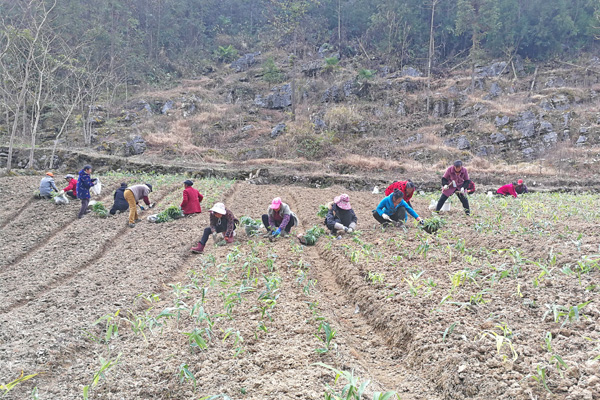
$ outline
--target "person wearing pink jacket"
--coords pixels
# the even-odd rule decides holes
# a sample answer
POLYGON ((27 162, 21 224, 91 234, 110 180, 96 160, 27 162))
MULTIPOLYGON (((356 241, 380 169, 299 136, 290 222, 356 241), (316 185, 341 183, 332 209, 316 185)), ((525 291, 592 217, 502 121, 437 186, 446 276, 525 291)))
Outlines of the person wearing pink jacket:
POLYGON ((505 185, 499 188, 496 193, 499 195, 506 196, 512 195, 514 198, 518 198, 518 194, 528 193, 528 190, 522 179, 519 179, 517 184, 511 183, 505 185))

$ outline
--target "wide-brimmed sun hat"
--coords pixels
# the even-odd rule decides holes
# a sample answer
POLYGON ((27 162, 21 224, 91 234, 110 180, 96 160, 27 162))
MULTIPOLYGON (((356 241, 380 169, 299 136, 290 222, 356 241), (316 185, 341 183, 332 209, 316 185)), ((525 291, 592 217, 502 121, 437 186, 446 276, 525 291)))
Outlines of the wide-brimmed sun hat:
POLYGON ((75 176, 71 174, 67 174, 64 178, 67 180, 72 179, 76 178, 75 177, 75 176))
POLYGON ((277 197, 273 199, 271 204, 270 207, 272 209, 277 210, 281 207, 282 201, 280 197, 277 197))
POLYGON ((225 206, 224 204, 219 202, 220 203, 215 203, 211 209, 209 210, 212 212, 213 212, 224 215, 226 212, 225 206))
POLYGON ((344 210, 349 210, 351 209, 351 205, 349 201, 349 197, 348 194, 341 194, 341 195, 334 198, 334 203, 340 208, 344 210))

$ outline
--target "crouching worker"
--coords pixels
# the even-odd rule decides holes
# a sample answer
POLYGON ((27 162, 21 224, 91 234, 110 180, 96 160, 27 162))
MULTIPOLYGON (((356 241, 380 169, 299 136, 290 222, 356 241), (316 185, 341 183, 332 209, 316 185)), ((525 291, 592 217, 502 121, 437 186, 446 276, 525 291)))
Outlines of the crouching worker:
POLYGON ((52 172, 47 172, 45 177, 41 179, 40 184, 39 190, 41 198, 47 199, 51 199, 53 196, 53 192, 59 192, 59 191, 54 181, 54 176, 52 172))
POLYGON ((125 198, 124 193, 127 188, 127 183, 121 183, 120 188, 117 189, 114 194, 114 202, 112 207, 109 212, 111 215, 115 215, 117 211, 122 212, 127 211, 129 207, 129 204, 125 198))
POLYGON ((150 203, 148 196, 152 191, 152 185, 148 183, 145 184, 140 184, 129 187, 124 191, 124 197, 128 204, 129 208, 129 227, 131 228, 135 227, 135 223, 141 221, 137 212, 137 205, 141 199, 150 209, 155 205, 150 203))
POLYGON ((421 217, 403 200, 403 194, 399 189, 394 189, 393 193, 383 199, 372 213, 374 218, 381 224, 391 224, 389 223, 403 224, 407 219, 407 212, 420 223, 423 224, 421 217))
POLYGON ((189 215, 197 213, 201 213, 201 203, 203 199, 203 195, 196 189, 192 187, 193 183, 191 180, 185 180, 184 183, 183 199, 180 207, 184 215, 189 215))
POLYGON ((224 203, 216 203, 210 210, 210 226, 204 229, 203 236, 196 246, 191 248, 192 253, 202 253, 211 233, 215 242, 217 242, 219 233, 223 233, 224 239, 226 243, 233 243, 234 239, 235 231, 238 221, 230 210, 226 209, 224 203))
POLYGON ((471 182, 467 170, 463 165, 462 161, 459 160, 454 162, 454 164, 448 168, 442 178, 442 194, 436 206, 436 212, 439 212, 448 198, 456 192, 458 197, 462 204, 467 215, 470 215, 470 209, 468 199, 466 194, 471 182))
POLYGON ((357 219, 349 201, 349 197, 346 193, 336 197, 335 197, 333 202, 328 205, 328 212, 325 219, 325 224, 334 236, 338 233, 351 233, 356 229, 357 219))
POLYGON ((71 199, 76 199, 77 197, 77 182, 78 182, 73 175, 69 174, 68 174, 64 177, 68 184, 68 186, 63 189, 63 192, 71 199))
POLYGON ((512 195, 514 198, 518 198, 518 194, 528 193, 528 190, 522 179, 519 179, 517 183, 510 183, 501 187, 497 190, 496 194, 504 196, 512 195))
POLYGON ((282 202, 280 197, 274 198, 268 210, 268 214, 262 214, 262 221, 267 231, 271 236, 277 236, 284 232, 284 236, 287 236, 290 232, 293 226, 298 226, 298 221, 296 215, 292 212, 287 204, 282 202))
POLYGON ((386 188, 385 192, 385 196, 389 196, 396 189, 400 190, 403 194, 403 199, 410 207, 414 209, 410 201, 415 192, 415 184, 409 179, 406 181, 396 181, 391 184, 386 188))

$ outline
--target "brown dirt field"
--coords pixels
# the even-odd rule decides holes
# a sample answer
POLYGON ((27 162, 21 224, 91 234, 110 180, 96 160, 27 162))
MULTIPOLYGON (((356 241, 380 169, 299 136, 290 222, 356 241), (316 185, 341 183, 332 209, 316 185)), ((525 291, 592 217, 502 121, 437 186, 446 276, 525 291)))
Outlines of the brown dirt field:
MULTIPOLYGON (((272 242, 260 237, 248 237, 240 228, 234 245, 216 247, 210 238, 203 256, 188 253, 208 222, 207 208, 220 199, 239 216, 261 217, 273 197, 281 196, 299 216, 300 226, 292 234, 323 223, 315 211, 345 188, 311 189, 238 183, 229 189, 215 181, 197 181, 200 191, 209 194, 202 214, 163 224, 140 223, 133 230, 126 227, 126 215, 100 219, 90 216, 76 221, 77 202, 62 207, 20 199, 7 187, 35 189, 40 177, 0 178, 0 201, 6 206, 0 214, 0 384, 16 379, 21 372, 41 374, 13 389, 6 399, 26 399, 36 386, 42 399, 80 399, 104 360, 119 360, 116 366, 106 370, 90 393, 90 399, 194 399, 225 393, 233 399, 321 399, 327 383, 333 385, 334 373, 313 364, 319 361, 371 381, 367 392, 394 390, 404 399, 591 399, 600 397, 600 331, 598 301, 600 238, 598 196, 536 194, 519 200, 473 197, 471 218, 455 208, 443 217, 447 224, 435 235, 426 235, 409 220, 406 229, 379 227, 370 214, 382 196, 364 192, 348 193, 359 220, 359 234, 339 239, 324 235, 315 246, 300 246, 294 236, 272 242), (337 332, 326 355, 314 351, 323 345, 316 337, 320 322, 327 321, 337 332), (562 314, 554 323, 551 305, 572 307, 590 301, 575 319, 562 314), (106 323, 93 324, 104 315, 116 315, 112 322, 119 327, 118 335, 105 342, 106 323), (187 334, 196 329, 207 342, 207 349, 190 346, 187 334), (183 363, 196 376, 196 389, 189 379, 181 381, 178 373, 183 363), (543 368, 548 389, 531 377, 543 368), (147 324, 137 335, 129 321, 147 324), (549 331, 551 351, 543 340, 549 331), (556 362, 558 354, 565 365, 556 362)), ((156 189, 150 199, 159 201, 158 211, 180 199, 179 183, 170 180, 156 189)), ((435 195, 416 195, 412 203, 421 215, 429 218, 428 203, 435 195)), ((106 188, 117 185, 118 178, 102 179, 106 188)))

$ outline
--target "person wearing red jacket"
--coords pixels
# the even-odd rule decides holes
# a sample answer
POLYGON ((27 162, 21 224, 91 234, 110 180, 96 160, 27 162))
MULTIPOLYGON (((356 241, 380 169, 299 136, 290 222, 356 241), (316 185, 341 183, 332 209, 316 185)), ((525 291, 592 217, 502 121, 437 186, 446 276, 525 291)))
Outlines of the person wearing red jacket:
POLYGON ((73 175, 69 174, 68 174, 64 177, 68 184, 68 186, 63 189, 63 192, 72 199, 76 199, 77 197, 77 180, 73 175))
POLYGON ((499 195, 506 196, 511 195, 515 198, 517 198, 519 194, 527 193, 528 191, 526 186, 524 185, 523 180, 519 179, 517 184, 511 183, 505 185, 499 188, 496 193, 499 195))
POLYGON ((193 182, 190 180, 186 180, 184 183, 183 199, 180 207, 182 210, 184 215, 188 215, 196 213, 201 213, 201 203, 203 199, 203 195, 199 193, 197 189, 193 188, 193 182))
POLYGON ((404 196, 403 199, 412 209, 413 207, 410 201, 415 191, 415 184, 409 179, 406 181, 396 181, 391 184, 386 188, 385 192, 385 196, 388 196, 394 192, 394 189, 397 189, 402 192, 404 196))

